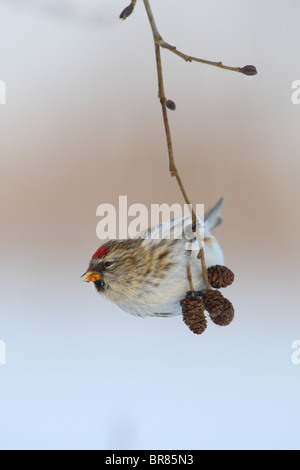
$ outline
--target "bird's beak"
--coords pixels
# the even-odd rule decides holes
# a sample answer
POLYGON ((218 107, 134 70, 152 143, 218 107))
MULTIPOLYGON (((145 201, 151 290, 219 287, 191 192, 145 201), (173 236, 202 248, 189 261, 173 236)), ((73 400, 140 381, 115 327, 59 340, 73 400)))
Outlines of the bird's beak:
POLYGON ((83 278, 83 281, 88 282, 94 282, 100 279, 101 277, 101 273, 94 271, 88 271, 82 275, 81 278, 83 278))

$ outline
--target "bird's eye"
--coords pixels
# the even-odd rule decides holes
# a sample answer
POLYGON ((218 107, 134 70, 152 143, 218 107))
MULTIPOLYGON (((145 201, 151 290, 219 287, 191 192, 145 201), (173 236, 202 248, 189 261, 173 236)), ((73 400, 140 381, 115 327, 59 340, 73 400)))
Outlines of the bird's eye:
POLYGON ((108 262, 108 261, 103 264, 105 265, 103 266, 108 267, 112 265, 112 262, 108 262))

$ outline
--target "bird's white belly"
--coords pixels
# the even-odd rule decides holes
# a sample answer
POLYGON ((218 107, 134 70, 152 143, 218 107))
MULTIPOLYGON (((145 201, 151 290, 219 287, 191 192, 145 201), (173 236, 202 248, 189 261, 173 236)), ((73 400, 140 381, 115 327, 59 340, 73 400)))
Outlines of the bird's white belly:
MULTIPOLYGON (((126 295, 126 291, 123 295, 114 296, 114 292, 110 292, 109 288, 105 294, 107 298, 118 305, 123 310, 133 315, 141 317, 152 316, 171 316, 180 314, 181 310, 180 301, 184 299, 186 293, 190 288, 187 278, 186 263, 186 257, 182 257, 170 271, 166 278, 162 279, 158 287, 153 287, 152 283, 145 281, 141 289, 134 293, 134 297, 126 295)), ((204 250, 206 265, 208 267, 217 264, 223 264, 223 256, 221 248, 214 237, 211 237, 204 245, 204 250)), ((194 289, 199 290, 205 289, 205 283, 202 273, 201 260, 197 258, 198 250, 193 250, 190 257, 191 270, 194 289)))

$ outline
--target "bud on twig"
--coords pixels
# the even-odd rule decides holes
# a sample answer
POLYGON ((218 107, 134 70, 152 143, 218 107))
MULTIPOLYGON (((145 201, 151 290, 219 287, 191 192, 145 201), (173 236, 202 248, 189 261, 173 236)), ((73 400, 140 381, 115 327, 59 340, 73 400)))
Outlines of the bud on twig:
POLYGON ((255 66, 251 65, 247 65, 242 68, 241 67, 241 72, 246 75, 251 76, 255 75, 257 74, 257 70, 255 66))
POLYGON ((183 320, 188 327, 196 334, 202 334, 205 330, 207 326, 207 322, 206 318, 204 314, 204 304, 200 292, 195 292, 191 291, 187 293, 185 298, 180 302, 182 307, 183 320))
POLYGON ((176 109, 176 105, 174 101, 170 100, 167 100, 166 103, 167 108, 171 110, 175 110, 176 109))
POLYGON ((219 265, 214 265, 216 266, 212 266, 207 270, 208 278, 209 282, 212 287, 217 289, 222 288, 224 288, 232 284, 234 280, 234 274, 230 269, 225 266, 219 265))
POLYGON ((131 15, 134 9, 134 8, 136 1, 135 2, 131 2, 121 13, 119 18, 124 20, 131 15))

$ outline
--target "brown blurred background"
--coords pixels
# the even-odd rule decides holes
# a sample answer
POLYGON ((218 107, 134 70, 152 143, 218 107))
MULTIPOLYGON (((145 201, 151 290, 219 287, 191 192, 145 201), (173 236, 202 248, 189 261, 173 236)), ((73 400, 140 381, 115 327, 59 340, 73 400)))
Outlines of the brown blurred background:
POLYGON ((90 256, 101 242, 96 238, 96 207, 102 203, 118 204, 119 195, 128 195, 128 204, 183 202, 175 181, 169 176, 165 137, 158 98, 153 43, 142 1, 138 2, 134 14, 123 23, 117 17, 125 6, 124 1, 1 1, 1 23, 0 77, 7 85, 7 105, 0 105, 1 135, 1 269, 3 296, 0 336, 7 346, 7 366, 1 366, 1 443, 3 448, 261 448, 299 448, 299 367, 291 363, 291 343, 300 337, 298 297, 299 261, 299 139, 300 105, 291 104, 292 82, 300 79, 299 58, 299 1, 212 0, 178 2, 153 0, 151 6, 164 39, 189 54, 235 66, 256 65, 259 75, 248 77, 196 63, 186 63, 166 50, 162 52, 167 97, 175 101, 178 110, 169 113, 176 162, 192 202, 212 206, 220 196, 225 196, 224 224, 215 232, 224 250, 226 263, 236 273, 236 283, 226 292, 236 308, 236 320, 227 330, 211 325, 203 337, 194 337, 179 319, 138 321, 98 297, 91 286, 79 282, 90 256), (206 402, 205 413, 198 403, 206 402))

